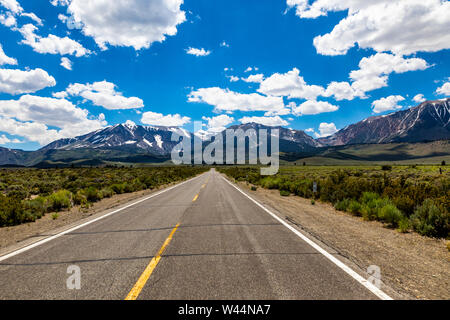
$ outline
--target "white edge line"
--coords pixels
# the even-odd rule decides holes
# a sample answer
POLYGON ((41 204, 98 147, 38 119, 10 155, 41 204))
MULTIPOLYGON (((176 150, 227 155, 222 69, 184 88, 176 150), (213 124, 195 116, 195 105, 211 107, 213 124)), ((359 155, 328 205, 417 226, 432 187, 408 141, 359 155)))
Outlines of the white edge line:
POLYGON ((64 231, 55 235, 51 236, 32 244, 12 252, 0 257, 0 262, 27 251, 31 249, 53 240, 71 232, 98 221, 108 217, 135 205, 150 199, 173 189, 191 181, 200 177, 201 175, 190 179, 173 186, 160 191, 140 200, 113 211, 102 216, 86 222, 64 231))
POLYGON ((279 217, 257 201, 252 198, 238 187, 233 184, 228 180, 222 176, 224 180, 261 208, 286 227, 311 246, 341 269, 374 294, 379 298, 383 300, 393 300, 390 296, 385 293, 380 289, 360 275, 354 271, 349 267, 341 261, 325 250, 289 224, 285 221, 279 217))

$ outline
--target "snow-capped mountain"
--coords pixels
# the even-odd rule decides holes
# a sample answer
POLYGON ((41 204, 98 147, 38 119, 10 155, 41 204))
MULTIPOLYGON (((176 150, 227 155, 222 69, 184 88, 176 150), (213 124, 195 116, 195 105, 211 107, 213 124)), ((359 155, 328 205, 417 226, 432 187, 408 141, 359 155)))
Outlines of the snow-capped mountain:
POLYGON ((177 143, 171 141, 172 133, 176 131, 181 135, 185 135, 189 137, 190 133, 183 129, 171 127, 160 127, 140 126, 135 124, 130 121, 124 124, 120 124, 95 131, 85 135, 69 139, 63 139, 52 142, 40 150, 70 150, 91 148, 94 149, 110 149, 114 148, 135 149, 157 155, 165 155, 169 154, 177 143))
MULTIPOLYGON (((195 135, 183 129, 172 127, 148 126, 140 126, 130 121, 126 123, 108 127, 74 138, 57 140, 37 151, 26 151, 0 148, 0 165, 23 165, 32 166, 47 161, 69 163, 76 161, 87 161, 91 160, 117 162, 162 162, 170 159, 170 153, 179 142, 172 141, 172 134, 176 131, 178 135, 193 138, 195 135)), ((279 127, 271 127, 254 123, 243 124, 230 127, 230 129, 255 130, 258 135, 258 129, 265 129, 269 131, 274 128, 280 129, 280 152, 293 157, 300 154, 304 156, 316 154, 335 146, 342 146, 354 144, 366 144, 404 142, 409 143, 450 139, 450 98, 425 102, 416 107, 382 116, 371 117, 342 129, 332 136, 318 139, 314 139, 303 131, 279 127)), ((449 154, 450 150, 441 150, 449 154)), ((224 131, 218 134, 226 135, 224 131)), ((449 144, 444 144, 446 149, 449 144)))
POLYGON ((331 136, 316 140, 324 146, 334 146, 354 144, 381 143, 404 142, 413 142, 430 141, 450 139, 450 98, 433 101, 427 101, 415 107, 386 115, 371 117, 343 129, 331 136))

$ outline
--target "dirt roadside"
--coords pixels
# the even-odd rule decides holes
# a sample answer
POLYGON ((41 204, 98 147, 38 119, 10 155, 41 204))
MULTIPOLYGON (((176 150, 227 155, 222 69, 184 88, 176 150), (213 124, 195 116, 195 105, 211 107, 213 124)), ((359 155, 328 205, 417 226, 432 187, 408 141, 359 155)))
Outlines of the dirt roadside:
POLYGON ((251 191, 250 186, 241 182, 239 186, 250 195, 263 204, 278 211, 290 222, 295 224, 306 233, 338 252, 356 265, 362 270, 367 270, 367 266, 374 265, 379 266, 381 270, 382 281, 388 286, 396 291, 403 299, 450 299, 450 253, 446 246, 446 241, 428 238, 414 233, 401 234, 397 231, 384 227, 382 223, 374 221, 369 222, 349 214, 337 211, 330 205, 316 201, 315 205, 312 205, 310 200, 294 196, 282 197, 278 190, 270 190, 259 188, 255 191, 251 191))
POLYGON ((161 186, 152 190, 144 190, 132 193, 122 194, 107 198, 95 203, 88 209, 83 208, 76 206, 66 211, 58 212, 58 219, 52 219, 52 213, 48 213, 40 219, 33 222, 10 227, 4 227, 0 228, 0 255, 16 250, 21 247, 28 245, 44 237, 58 233, 70 226, 74 226, 81 222, 107 213, 113 209, 118 208, 140 198, 146 196, 182 182, 182 181, 161 186))

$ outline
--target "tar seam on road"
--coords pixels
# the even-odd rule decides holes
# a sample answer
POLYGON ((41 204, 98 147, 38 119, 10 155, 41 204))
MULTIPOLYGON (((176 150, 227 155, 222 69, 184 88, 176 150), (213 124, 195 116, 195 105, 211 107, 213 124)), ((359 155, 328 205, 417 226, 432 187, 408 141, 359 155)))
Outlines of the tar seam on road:
POLYGON ((51 236, 39 241, 12 252, 0 257, 0 262, 8 259, 19 254, 41 245, 55 239, 67 234, 98 221, 131 207, 144 201, 148 200, 161 194, 171 190, 184 184, 189 182, 202 176, 203 174, 185 181, 156 193, 149 196, 133 203, 113 211, 109 213, 92 220, 86 222, 74 227, 52 236, 51 236))
POLYGON ((325 250, 307 237, 268 209, 257 201, 251 197, 224 177, 222 177, 225 181, 262 209, 267 213, 286 227, 311 246, 341 269, 358 282, 370 291, 379 298, 383 300, 393 300, 392 298, 372 283, 361 276, 341 261, 325 250))
POLYGON ((172 239, 173 235, 177 230, 180 224, 179 222, 172 231, 169 236, 165 241, 163 245, 160 249, 156 256, 152 258, 152 259, 138 280, 134 286, 125 299, 126 300, 136 300, 138 297, 144 286, 147 282, 151 275, 161 259, 162 255, 172 239))

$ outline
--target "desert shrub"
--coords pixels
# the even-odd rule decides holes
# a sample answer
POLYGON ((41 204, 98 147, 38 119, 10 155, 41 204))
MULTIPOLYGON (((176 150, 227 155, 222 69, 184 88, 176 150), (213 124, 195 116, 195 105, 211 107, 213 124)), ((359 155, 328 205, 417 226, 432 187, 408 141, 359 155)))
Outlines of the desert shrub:
POLYGON ((398 227, 400 222, 400 221, 404 219, 404 217, 400 210, 394 205, 389 203, 382 207, 378 212, 378 216, 379 220, 381 220, 387 223, 392 227, 398 227))
POLYGON ((73 196, 73 201, 75 205, 83 205, 87 204, 87 200, 85 195, 81 191, 77 191, 73 196))
POLYGON ((280 195, 283 196, 290 196, 291 193, 289 191, 285 190, 280 190, 280 195))
POLYGON ((103 198, 108 198, 112 197, 115 193, 112 189, 113 188, 107 187, 105 188, 104 188, 100 191, 102 199, 103 198))
POLYGON ((398 231, 402 232, 400 233, 404 233, 408 232, 411 226, 410 220, 406 218, 404 218, 400 220, 398 224, 398 231))
POLYGON ((117 194, 121 194, 125 192, 125 189, 124 184, 121 184, 117 183, 112 185, 111 184, 111 189, 117 194))
POLYGON ((54 193, 47 197, 47 211, 61 211, 62 209, 66 209, 71 207, 71 195, 72 195, 69 191, 65 190, 61 190, 54 193))
POLYGON ((88 188, 83 190, 83 192, 88 202, 96 202, 102 199, 102 195, 100 191, 96 188, 94 187, 90 187, 88 188))
POLYGON ((348 208, 351 200, 349 199, 344 199, 337 202, 336 202, 334 206, 336 210, 343 211, 347 211, 348 208))
POLYGON ((445 238, 449 236, 450 226, 450 213, 441 211, 437 205, 430 199, 426 199, 422 205, 418 206, 411 218, 412 225, 415 231, 422 235, 433 237, 443 237, 445 238))
POLYGON ((390 165, 382 165, 381 169, 384 171, 390 171, 392 170, 392 166, 390 165))
POLYGON ((27 216, 25 213, 22 203, 20 199, 8 197, 4 196, 0 194, 0 226, 12 226, 27 221, 27 216))
POLYGON ((352 198, 348 204, 347 211, 353 214, 353 215, 360 216, 361 214, 362 209, 362 205, 356 200, 353 200, 352 198))
POLYGON ((257 189, 257 187, 255 186, 251 186, 251 190, 254 191, 258 190, 257 189))
POLYGON ((316 203, 314 199, 311 200, 311 205, 315 205, 315 203, 316 203))

